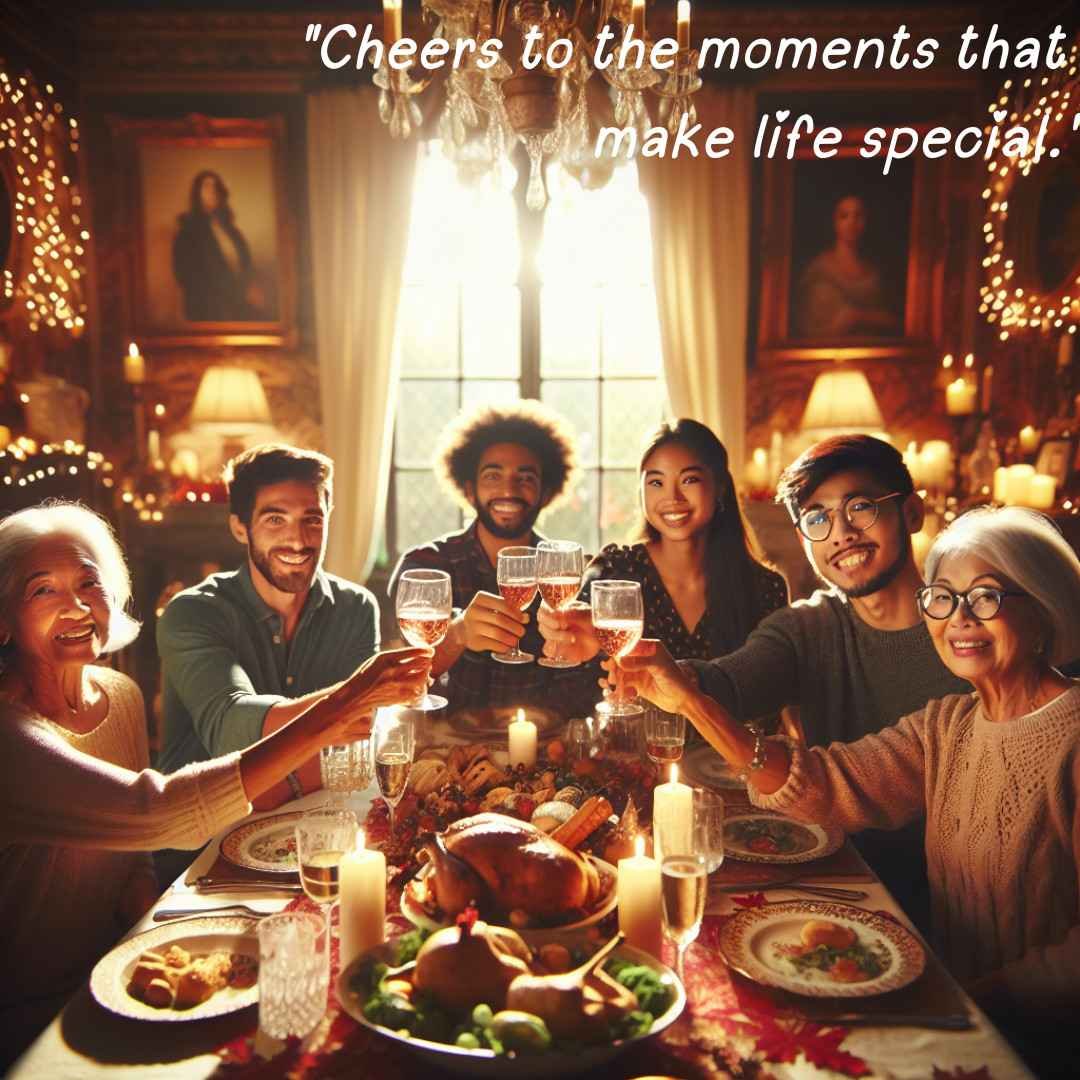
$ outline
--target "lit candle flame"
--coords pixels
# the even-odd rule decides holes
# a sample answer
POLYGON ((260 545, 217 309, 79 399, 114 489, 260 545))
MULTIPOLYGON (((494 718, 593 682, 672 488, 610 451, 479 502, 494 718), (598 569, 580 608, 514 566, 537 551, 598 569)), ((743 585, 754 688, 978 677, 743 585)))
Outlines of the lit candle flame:
POLYGON ((645 844, 644 837, 639 834, 635 840, 635 856, 639 858, 643 857, 644 855, 645 844))
POLYGON ((673 763, 671 766, 670 775, 670 781, 673 785, 678 782, 678 765, 673 763))
POLYGON ((366 837, 363 829, 359 829, 357 834, 356 849, 358 851, 363 851, 366 847, 366 837))
POLYGON ((139 354, 139 348, 135 342, 130 342, 128 349, 128 354, 133 357, 138 356, 139 354))
POLYGON ((523 708, 518 708, 516 715, 516 720, 519 724, 525 721, 525 716, 523 708))
POLYGON ((971 352, 965 357, 964 364, 965 368, 970 369, 974 366, 974 356, 971 352))
POLYGON ((943 359, 942 364, 943 368, 947 370, 953 366, 954 359, 952 354, 946 354, 943 359))

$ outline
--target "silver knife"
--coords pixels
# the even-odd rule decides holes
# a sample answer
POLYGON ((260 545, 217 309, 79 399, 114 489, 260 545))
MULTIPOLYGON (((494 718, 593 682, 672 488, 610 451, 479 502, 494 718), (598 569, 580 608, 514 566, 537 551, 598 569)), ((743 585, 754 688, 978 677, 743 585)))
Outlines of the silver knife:
POLYGON ((227 881, 203 876, 196 879, 193 887, 200 893, 227 891, 245 892, 250 890, 259 892, 268 891, 294 894, 302 892, 302 887, 298 884, 284 882, 280 883, 255 881, 227 881))
POLYGON ((824 1015, 811 1013, 804 1013, 807 1020, 820 1024, 840 1026, 909 1026, 948 1030, 965 1030, 974 1026, 970 1017, 966 1014, 947 1014, 936 1016, 925 1014, 887 1013, 842 1013, 831 1015, 824 1015))

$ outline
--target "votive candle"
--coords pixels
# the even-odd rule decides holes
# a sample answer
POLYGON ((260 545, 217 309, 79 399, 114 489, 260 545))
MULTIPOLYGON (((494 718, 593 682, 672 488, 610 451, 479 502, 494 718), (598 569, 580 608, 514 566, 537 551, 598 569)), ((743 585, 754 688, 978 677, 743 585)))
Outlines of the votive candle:
POLYGON ((144 383, 146 378, 145 359, 140 352, 136 343, 131 341, 123 361, 125 382, 135 385, 144 383))

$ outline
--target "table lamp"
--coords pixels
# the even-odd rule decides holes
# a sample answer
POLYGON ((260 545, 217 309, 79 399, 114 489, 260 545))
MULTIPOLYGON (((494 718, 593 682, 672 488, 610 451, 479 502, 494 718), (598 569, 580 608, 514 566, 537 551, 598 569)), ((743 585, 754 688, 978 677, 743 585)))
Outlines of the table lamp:
POLYGON ((221 435, 223 441, 222 454, 225 461, 243 450, 243 438, 263 428, 269 429, 272 423, 268 402, 258 374, 252 370, 222 365, 215 365, 208 368, 202 377, 191 412, 191 424, 221 435))

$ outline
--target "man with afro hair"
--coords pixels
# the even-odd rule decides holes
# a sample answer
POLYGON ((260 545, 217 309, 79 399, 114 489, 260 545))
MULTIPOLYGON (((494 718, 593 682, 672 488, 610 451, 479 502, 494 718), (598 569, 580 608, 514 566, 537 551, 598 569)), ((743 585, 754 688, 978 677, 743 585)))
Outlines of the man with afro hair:
POLYGON ((450 495, 476 517, 467 527, 411 549, 401 557, 387 589, 392 601, 402 572, 409 569, 439 569, 451 574, 455 614, 448 634, 436 650, 431 674, 447 676, 443 681, 451 708, 543 704, 569 715, 587 715, 596 697, 596 671, 592 665, 564 670, 542 667, 533 663, 505 664, 492 660, 491 652, 503 652, 515 645, 540 656, 543 644, 534 619, 539 599, 524 613, 510 606, 499 594, 496 573, 499 550, 516 545, 534 546, 543 538, 533 529, 539 513, 562 498, 570 487, 576 464, 575 440, 561 417, 535 400, 522 400, 509 405, 486 406, 457 417, 442 433, 435 455, 436 474, 450 495))

